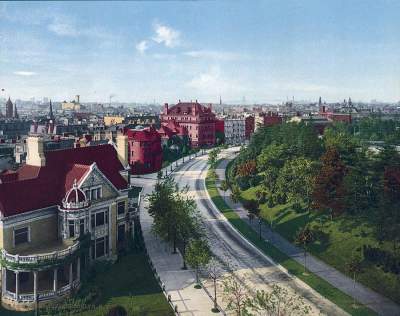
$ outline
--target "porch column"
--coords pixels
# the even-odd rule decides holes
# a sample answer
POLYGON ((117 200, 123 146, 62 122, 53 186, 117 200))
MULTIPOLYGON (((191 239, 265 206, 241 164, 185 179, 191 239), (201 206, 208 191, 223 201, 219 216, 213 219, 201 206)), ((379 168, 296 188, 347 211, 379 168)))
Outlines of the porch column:
POLYGON ((6 268, 2 268, 2 292, 4 296, 4 292, 5 294, 7 290, 7 270, 6 268))
POLYGON ((81 266, 81 259, 79 256, 77 259, 77 279, 79 283, 80 281, 80 274, 81 270, 80 272, 81 266))
POLYGON ((33 273, 34 281, 33 279, 34 283, 34 289, 33 287, 34 294, 34 298, 36 302, 38 291, 37 292, 38 288, 38 273, 39 272, 35 271, 33 273))
POLYGON ((71 261, 69 268, 69 282, 70 288, 72 288, 73 278, 73 268, 72 263, 71 261))
POLYGON ((16 299, 18 302, 19 298, 19 272, 17 271, 15 271, 15 276, 16 280, 15 291, 16 299))
POLYGON ((58 268, 55 268, 53 271, 53 291, 56 292, 57 292, 58 286, 58 268))

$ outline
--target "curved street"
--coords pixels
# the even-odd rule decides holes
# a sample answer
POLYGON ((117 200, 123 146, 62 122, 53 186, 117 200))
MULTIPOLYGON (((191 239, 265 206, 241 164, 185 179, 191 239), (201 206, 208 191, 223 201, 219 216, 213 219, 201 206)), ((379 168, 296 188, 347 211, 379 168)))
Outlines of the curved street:
MULTIPOLYGON (((238 232, 229 223, 219 212, 209 198, 205 188, 205 184, 204 180, 208 169, 206 155, 195 159, 179 170, 173 173, 175 180, 181 187, 188 186, 190 195, 195 199, 204 221, 212 251, 221 263, 221 268, 227 273, 231 272, 251 290, 262 289, 269 289, 274 282, 286 288, 291 292, 296 292, 300 295, 305 298, 306 302, 312 306, 312 314, 344 315, 348 314, 320 295, 303 282, 289 275, 281 266, 276 264, 251 244, 238 232)), ((219 289, 219 302, 221 302, 221 287, 219 289)), ((211 288, 211 284, 206 282, 207 287, 211 288)))

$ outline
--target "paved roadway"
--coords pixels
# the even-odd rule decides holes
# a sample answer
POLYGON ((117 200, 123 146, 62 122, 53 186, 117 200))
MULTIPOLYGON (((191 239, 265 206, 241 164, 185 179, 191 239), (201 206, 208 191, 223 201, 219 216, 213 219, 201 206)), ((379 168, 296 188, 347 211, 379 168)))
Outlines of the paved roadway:
MULTIPOLYGON (((303 282, 293 277, 287 273, 285 269, 275 263, 247 241, 242 235, 233 228, 219 212, 210 199, 205 188, 205 184, 204 180, 207 172, 207 156, 202 156, 191 161, 173 174, 176 181, 181 187, 185 186, 189 186, 189 192, 196 201, 199 210, 203 217, 207 233, 213 253, 218 258, 221 263, 221 267, 226 273, 231 272, 252 291, 256 289, 269 289, 274 282, 288 289, 291 293, 295 292, 304 297, 306 301, 312 308, 312 315, 324 314, 333 315, 346 315, 348 314, 320 295, 303 282)), ((219 301, 221 301, 221 285, 218 290, 219 301)), ((211 285, 207 283, 207 288, 211 289, 211 285)))

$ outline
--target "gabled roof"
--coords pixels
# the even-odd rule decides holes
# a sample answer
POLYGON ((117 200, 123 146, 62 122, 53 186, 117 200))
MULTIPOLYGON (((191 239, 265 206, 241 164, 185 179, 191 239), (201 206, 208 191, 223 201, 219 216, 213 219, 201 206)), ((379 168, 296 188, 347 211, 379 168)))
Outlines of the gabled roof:
POLYGON ((197 102, 180 102, 168 109, 168 114, 183 115, 184 115, 191 114, 189 115, 205 114, 212 113, 212 111, 211 107, 207 107, 201 104, 196 101, 197 102))
POLYGON ((42 167, 38 167, 26 165, 17 170, 18 176, 15 181, 0 183, 0 212, 6 217, 55 205, 59 205, 64 197, 66 192, 71 188, 75 179, 78 181, 88 173, 92 164, 96 163, 97 167, 112 184, 119 190, 127 189, 127 183, 120 173, 124 168, 118 158, 115 148, 111 145, 101 145, 97 146, 93 146, 52 151, 46 152, 46 166, 42 167))
POLYGON ((153 128, 151 127, 138 130, 126 129, 125 133, 128 137, 128 139, 138 141, 146 141, 151 142, 156 141, 160 141, 161 137, 157 131, 153 128))

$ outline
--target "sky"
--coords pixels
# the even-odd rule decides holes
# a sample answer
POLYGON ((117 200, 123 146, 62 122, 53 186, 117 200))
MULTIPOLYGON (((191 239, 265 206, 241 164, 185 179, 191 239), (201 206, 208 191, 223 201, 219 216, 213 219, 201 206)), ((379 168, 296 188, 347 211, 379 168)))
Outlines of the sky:
POLYGON ((368 0, 296 0, 257 1, 204 1, 60 2, 0 2, 0 83, 3 96, 22 99, 48 97, 59 101, 72 99, 79 93, 82 102, 107 102, 111 94, 115 102, 176 102, 180 99, 204 102, 218 102, 221 95, 223 102, 280 102, 288 99, 317 101, 319 96, 330 103, 350 97, 354 100, 367 101, 374 99, 391 102, 400 100, 400 1, 368 0))

